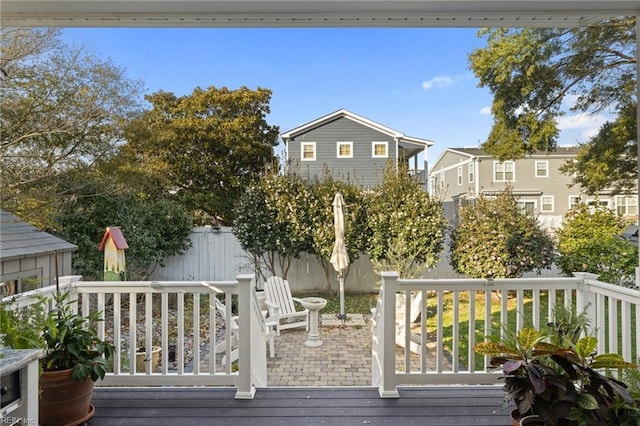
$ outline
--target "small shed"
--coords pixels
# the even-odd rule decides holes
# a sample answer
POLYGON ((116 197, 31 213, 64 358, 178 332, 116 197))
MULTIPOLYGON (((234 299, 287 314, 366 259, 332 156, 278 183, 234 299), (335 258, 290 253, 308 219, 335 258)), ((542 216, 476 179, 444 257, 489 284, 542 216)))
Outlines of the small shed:
POLYGON ((56 277, 56 257, 58 262, 57 273, 61 276, 72 275, 72 254, 77 250, 77 246, 53 235, 40 230, 7 211, 0 210, 0 296, 5 296, 45 286, 55 285, 56 277))
POLYGON ((126 281, 126 273, 125 250, 129 247, 120 228, 116 226, 111 227, 107 227, 104 234, 101 242, 99 246, 99 250, 104 250, 104 281, 126 281))

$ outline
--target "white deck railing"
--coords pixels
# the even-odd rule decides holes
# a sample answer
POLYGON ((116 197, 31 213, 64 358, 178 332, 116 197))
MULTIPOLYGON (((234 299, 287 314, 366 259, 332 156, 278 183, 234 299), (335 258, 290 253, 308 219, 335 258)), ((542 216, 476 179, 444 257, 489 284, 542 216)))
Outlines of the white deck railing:
MULTIPOLYGON (((264 322, 256 293, 253 275, 239 275, 235 281, 166 282, 93 282, 60 279, 60 289, 71 293, 72 300, 77 300, 76 308, 84 314, 95 310, 103 312, 104 321, 97 324, 99 337, 112 341, 117 348, 112 370, 99 385, 104 386, 175 386, 182 385, 237 386, 236 398, 253 398, 256 386, 266 386, 266 342, 264 322), (136 347, 150 348, 159 345, 161 360, 158 372, 151 368, 152 356, 145 357, 143 371, 136 371, 136 347), (238 364, 235 372, 232 356, 222 356, 233 352, 232 327, 227 326, 237 314, 238 325, 237 352, 238 364), (169 348, 175 343, 176 369, 169 369, 169 348), (217 312, 213 297, 218 297, 225 307, 224 314, 217 312), (214 348, 223 341, 224 353, 216 353, 214 348), (191 349, 190 364, 185 357, 187 349, 191 349), (202 351, 209 348, 205 357, 202 351)), ((51 298, 56 289, 52 286, 21 294, 14 299, 18 307, 33 303, 39 295, 51 298)))
POLYGON ((597 281, 593 274, 578 274, 573 278, 549 278, 484 280, 480 279, 428 280, 399 279, 396 273, 383 273, 379 301, 372 320, 372 384, 379 387, 381 397, 398 397, 397 385, 468 384, 495 384, 500 374, 488 371, 490 357, 478 358, 473 349, 477 340, 490 336, 500 336, 504 331, 503 324, 515 331, 525 326, 545 327, 557 302, 576 307, 578 312, 586 309, 598 339, 598 351, 620 353, 626 360, 637 361, 640 357, 640 339, 636 334, 640 327, 640 292, 636 289, 630 289, 597 281), (421 319, 418 325, 411 324, 411 303, 405 303, 406 311, 398 316, 396 310, 396 295, 407 299, 422 292, 421 319), (403 359, 397 364, 395 339, 402 334, 404 341, 403 359), (446 330, 442 320, 446 314, 451 319, 452 327, 446 330), (402 330, 411 330, 414 325, 414 331, 403 334, 402 330), (412 356, 411 349, 419 352, 412 356))

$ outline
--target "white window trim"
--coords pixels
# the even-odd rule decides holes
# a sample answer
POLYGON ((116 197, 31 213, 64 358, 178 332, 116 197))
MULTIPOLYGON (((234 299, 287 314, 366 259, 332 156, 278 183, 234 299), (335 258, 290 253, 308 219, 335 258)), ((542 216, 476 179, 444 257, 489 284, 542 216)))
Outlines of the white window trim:
POLYGON ((493 168, 493 176, 494 182, 515 182, 516 180, 516 171, 515 162, 513 161, 503 161, 505 162, 494 161, 493 168), (506 168, 507 164, 512 164, 513 166, 513 178, 511 179, 506 179, 506 175, 507 171, 506 168), (502 174, 503 172, 503 179, 496 179, 496 171, 498 165, 502 165, 503 167, 502 174))
POLYGON ((474 164, 473 162, 468 164, 468 180, 470 184, 473 183, 474 183, 475 179, 475 162, 474 164))
POLYGON ((337 149, 336 153, 336 157, 339 158, 353 158, 353 142, 347 141, 338 141, 336 145, 336 149, 337 149), (340 152, 340 147, 344 145, 349 146, 349 155, 341 155, 340 152))
POLYGON ((439 188, 441 189, 445 189, 445 174, 444 172, 440 172, 439 181, 439 188))
POLYGON ((458 166, 457 169, 457 182, 459 186, 463 185, 463 168, 462 166, 458 166))
POLYGON ((536 160, 534 166, 534 177, 537 178, 545 178, 549 177, 549 161, 547 160, 536 160), (545 164, 545 174, 543 175, 538 175, 538 164, 545 164))
POLYGON ((372 144, 372 158, 387 158, 389 157, 389 153, 388 142, 386 141, 373 141, 372 144), (384 145, 385 147, 385 155, 376 155, 375 150, 376 145, 384 145))
POLYGON ((569 195, 568 198, 568 208, 571 209, 574 205, 576 206, 582 203, 581 198, 581 196, 577 195, 569 195), (575 203, 573 202, 575 199, 575 203))
POLYGON ((542 195, 540 199, 540 212, 543 213, 550 213, 554 212, 555 208, 555 197, 552 195, 542 195), (543 201, 545 199, 550 199, 551 209, 549 210, 545 210, 544 208, 545 204, 550 204, 543 201))
POLYGON ((316 159, 316 142, 301 142, 300 146, 301 150, 300 157, 301 157, 301 161, 315 161, 316 159), (312 146, 313 148, 313 157, 311 158, 305 158, 304 155, 305 152, 304 147, 307 146, 312 146))
POLYGON ((517 200, 517 204, 523 211, 527 211, 526 210, 524 205, 528 203, 532 203, 533 205, 533 209, 534 215, 537 210, 537 204, 536 200, 517 200))
POLYGON ((618 195, 615 198, 616 213, 617 212, 621 214, 625 217, 633 217, 638 215, 637 196, 633 195, 618 195), (620 207, 624 207, 624 213, 619 212, 620 207), (629 204, 628 200, 633 200, 634 204, 629 204), (630 208, 633 208, 633 211, 629 211, 630 208), (621 201, 625 201, 622 204, 621 201))

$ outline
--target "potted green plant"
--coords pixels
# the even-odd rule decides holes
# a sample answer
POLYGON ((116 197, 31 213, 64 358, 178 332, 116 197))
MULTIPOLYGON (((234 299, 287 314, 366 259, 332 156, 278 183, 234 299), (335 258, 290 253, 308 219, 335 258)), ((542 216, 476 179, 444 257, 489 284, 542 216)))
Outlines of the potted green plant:
POLYGON ((515 424, 519 424, 520 419, 527 418, 527 424, 556 425, 640 425, 640 396, 632 393, 625 383, 601 372, 612 369, 628 369, 637 371, 638 365, 625 361, 619 354, 596 354, 597 338, 590 336, 580 337, 580 332, 586 327, 585 314, 575 315, 556 309, 555 321, 549 325, 548 330, 540 331, 534 328, 524 328, 515 333, 505 330, 504 337, 498 341, 479 342, 474 348, 477 353, 492 356, 490 362, 491 368, 503 368, 505 400, 514 402, 517 408, 511 413, 515 424), (561 317, 568 321, 557 321, 561 317))
POLYGON ((107 364, 112 358, 115 352, 114 345, 99 338, 95 324, 102 320, 100 312, 94 311, 86 317, 73 312, 69 298, 69 292, 54 294, 54 307, 47 313, 45 300, 41 300, 25 309, 12 308, 3 304, 0 309, 0 334, 4 335, 4 343, 18 349, 29 347, 43 349, 43 355, 40 361, 41 374, 40 375, 39 422, 42 426, 80 424, 93 416, 95 410, 91 405, 91 397, 95 381, 104 378, 107 370, 107 364))

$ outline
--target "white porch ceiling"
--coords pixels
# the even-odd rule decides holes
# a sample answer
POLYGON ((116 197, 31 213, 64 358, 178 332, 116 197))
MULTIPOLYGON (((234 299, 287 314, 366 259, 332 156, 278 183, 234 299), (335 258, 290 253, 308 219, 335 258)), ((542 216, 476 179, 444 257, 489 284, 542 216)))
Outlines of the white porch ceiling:
POLYGON ((489 1, 437 0, 346 0, 128 0, 0 0, 0 25, 5 26, 111 27, 472 27, 567 27, 585 25, 611 16, 640 15, 640 0, 495 0, 489 1))

